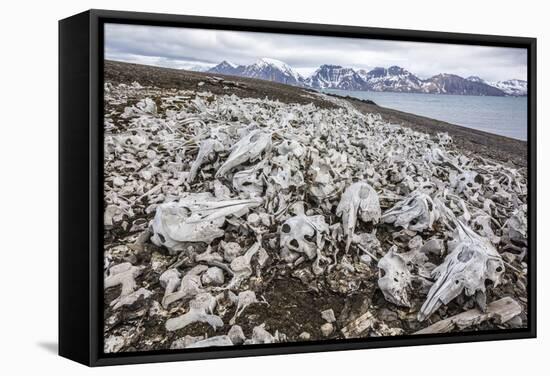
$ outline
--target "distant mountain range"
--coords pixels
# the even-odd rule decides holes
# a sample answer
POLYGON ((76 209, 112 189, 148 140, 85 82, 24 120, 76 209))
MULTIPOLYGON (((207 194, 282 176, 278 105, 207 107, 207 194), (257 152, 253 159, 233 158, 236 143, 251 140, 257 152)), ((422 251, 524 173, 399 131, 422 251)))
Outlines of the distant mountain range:
POLYGON ((294 69, 284 62, 268 58, 262 58, 250 65, 237 65, 224 60, 206 72, 268 80, 290 85, 306 87, 317 89, 332 89, 366 91, 444 94, 489 96, 527 96, 527 81, 515 79, 493 82, 486 81, 476 76, 472 76, 465 78, 451 74, 439 74, 427 79, 422 79, 403 68, 396 66, 386 68, 378 67, 368 71, 327 64, 321 65, 310 77, 303 77, 294 69))

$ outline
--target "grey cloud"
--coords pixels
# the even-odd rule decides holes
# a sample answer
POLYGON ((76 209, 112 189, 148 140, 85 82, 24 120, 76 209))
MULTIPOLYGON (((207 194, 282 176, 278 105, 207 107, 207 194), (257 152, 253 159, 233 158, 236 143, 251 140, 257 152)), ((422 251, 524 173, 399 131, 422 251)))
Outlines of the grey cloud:
POLYGON ((262 56, 282 60, 303 73, 310 72, 321 64, 337 64, 350 67, 368 69, 379 66, 399 65, 424 78, 440 73, 451 73, 463 76, 476 75, 491 81, 514 78, 527 79, 527 50, 495 47, 450 45, 423 43, 312 36, 194 29, 132 25, 107 24, 105 32, 105 56, 110 59, 178 68, 186 68, 197 65, 206 66, 216 64, 223 60, 228 60, 238 64, 250 64, 262 56))

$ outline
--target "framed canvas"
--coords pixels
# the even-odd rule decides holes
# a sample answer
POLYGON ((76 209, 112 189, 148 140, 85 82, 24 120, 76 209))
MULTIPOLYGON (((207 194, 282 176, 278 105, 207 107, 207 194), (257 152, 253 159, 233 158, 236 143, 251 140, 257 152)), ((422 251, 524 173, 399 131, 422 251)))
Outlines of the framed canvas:
POLYGON ((59 161, 60 165, 59 354, 90 366, 527 338, 536 337, 536 166, 536 39, 528 38, 95 10, 91 10, 59 21, 59 161))

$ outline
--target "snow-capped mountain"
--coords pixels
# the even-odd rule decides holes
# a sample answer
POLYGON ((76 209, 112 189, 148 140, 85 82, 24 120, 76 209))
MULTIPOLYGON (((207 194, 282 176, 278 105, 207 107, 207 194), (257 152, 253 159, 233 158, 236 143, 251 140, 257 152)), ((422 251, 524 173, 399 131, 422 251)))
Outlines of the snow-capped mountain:
POLYGON ((528 91, 528 86, 527 81, 524 80, 514 79, 499 81, 490 82, 476 76, 471 76, 466 78, 466 80, 474 82, 480 82, 496 88, 502 91, 507 95, 512 96, 526 96, 528 91))
POLYGON ((330 89, 353 90, 368 90, 368 86, 360 74, 351 68, 347 68, 337 65, 330 65, 326 64, 321 66, 309 77, 305 80, 305 84, 310 87, 318 89, 330 89))
POLYGON ((466 77, 466 80, 473 82, 488 84, 488 82, 481 78, 477 76, 468 76, 470 77, 466 77))
POLYGON ((370 71, 360 70, 358 72, 363 79, 368 83, 369 90, 376 91, 408 92, 417 92, 421 90, 422 86, 422 80, 408 71, 398 66, 393 66, 387 69, 382 67, 375 68, 370 71))
POLYGON ((213 73, 239 76, 267 80, 295 86, 303 86, 318 89, 332 89, 366 91, 423 93, 490 96, 503 96, 507 95, 520 96, 527 95, 527 82, 522 80, 510 80, 494 82, 489 82, 477 76, 470 76, 465 78, 452 74, 439 74, 427 79, 422 79, 402 67, 392 66, 388 68, 378 67, 369 71, 362 69, 356 70, 352 68, 328 64, 321 65, 311 76, 304 78, 297 71, 287 64, 281 61, 269 58, 262 58, 249 65, 237 65, 225 60, 207 71, 213 73))
POLYGON ((480 81, 466 79, 456 75, 450 74, 440 74, 423 81, 422 88, 422 92, 429 93, 444 94, 467 95, 492 96, 502 96, 506 95, 503 91, 480 81))
POLYGON ((223 61, 217 65, 209 69, 208 72, 213 73, 232 75, 239 75, 244 71, 245 67, 243 66, 239 66, 230 62, 226 60, 223 61))
POLYGON ((523 80, 515 79, 500 81, 489 83, 493 86, 503 91, 508 95, 515 96, 526 96, 528 92, 528 86, 527 81, 523 80))
POLYGON ((285 63, 278 60, 267 58, 261 58, 253 64, 246 67, 242 74, 245 77, 255 78, 273 81, 291 85, 300 85, 303 79, 295 70, 285 63))
POLYGON ((278 82, 285 84, 300 86, 302 85, 303 78, 292 68, 287 64, 278 60, 267 58, 262 58, 250 65, 237 65, 224 60, 219 64, 209 70, 208 72, 213 73, 232 75, 266 80, 278 82))

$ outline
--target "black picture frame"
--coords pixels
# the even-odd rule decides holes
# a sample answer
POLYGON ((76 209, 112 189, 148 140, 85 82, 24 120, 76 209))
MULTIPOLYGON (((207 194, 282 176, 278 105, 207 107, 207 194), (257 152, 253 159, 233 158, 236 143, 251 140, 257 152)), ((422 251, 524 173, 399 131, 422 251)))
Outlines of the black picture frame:
POLYGON ((532 38, 420 31, 237 19, 99 10, 90 10, 59 21, 59 355, 89 366, 266 355, 343 350, 532 338, 536 337, 536 88, 536 39, 532 38), (103 156, 103 89, 103 26, 105 22, 117 23, 171 26, 330 36, 392 40, 526 48, 528 53, 528 237, 530 245, 528 259, 528 328, 520 329, 436 335, 420 335, 317 342, 276 344, 226 348, 215 348, 112 354, 103 354, 102 270, 103 156))

